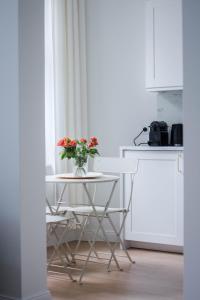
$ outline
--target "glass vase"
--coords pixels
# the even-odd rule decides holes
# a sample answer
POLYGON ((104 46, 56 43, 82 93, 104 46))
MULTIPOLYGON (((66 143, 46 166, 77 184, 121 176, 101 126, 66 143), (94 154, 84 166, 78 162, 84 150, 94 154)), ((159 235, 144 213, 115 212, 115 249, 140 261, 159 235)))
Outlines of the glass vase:
POLYGON ((73 159, 73 175, 76 177, 86 177, 88 172, 88 159, 86 158, 78 157, 75 159, 73 159))

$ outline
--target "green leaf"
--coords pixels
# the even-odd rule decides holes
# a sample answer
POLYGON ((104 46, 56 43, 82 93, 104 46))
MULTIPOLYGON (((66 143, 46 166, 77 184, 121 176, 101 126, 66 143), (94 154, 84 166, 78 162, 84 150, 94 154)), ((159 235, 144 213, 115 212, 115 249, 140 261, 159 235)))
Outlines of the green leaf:
POLYGON ((66 156, 66 152, 64 150, 61 154, 61 160, 63 160, 66 156))

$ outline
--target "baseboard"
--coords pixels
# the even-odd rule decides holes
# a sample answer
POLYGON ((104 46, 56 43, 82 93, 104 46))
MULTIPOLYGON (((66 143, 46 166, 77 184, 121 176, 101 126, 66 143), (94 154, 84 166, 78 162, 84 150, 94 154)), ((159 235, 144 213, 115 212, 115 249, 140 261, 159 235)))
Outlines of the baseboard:
MULTIPOLYGON (((92 240, 93 236, 94 238, 95 232, 94 230, 86 230, 84 236, 82 240, 85 241, 92 240)), ((106 235, 107 237, 109 242, 116 242, 116 235, 114 231, 106 231, 106 235)), ((99 232, 96 240, 99 241, 103 241, 105 240, 102 232, 99 232)))
MULTIPOLYGON (((77 230, 76 232, 74 231, 68 233, 63 240, 63 242, 65 241, 69 242, 73 241, 77 241, 79 237, 79 231, 77 230)), ((85 231, 84 236, 82 240, 83 241, 85 241, 92 240, 95 234, 95 230, 90 230, 90 229, 85 231)), ((114 232, 115 231, 107 231, 106 229, 106 234, 109 242, 115 242, 116 240, 116 236, 114 232)), ((104 238, 102 232, 99 232, 96 240, 99 241, 104 241, 104 238)), ((49 239, 47 246, 49 247, 54 245, 56 240, 52 239, 50 241, 49 239)))
POLYGON ((125 243, 126 248, 134 248, 150 250, 161 251, 166 252, 183 253, 183 247, 181 246, 168 245, 162 244, 151 243, 143 242, 130 241, 126 240, 125 243))
MULTIPOLYGON (((151 250, 167 252, 183 253, 183 247, 179 246, 160 244, 143 242, 131 241, 126 240, 124 241, 126 249, 127 248, 135 248, 151 250)), ((79 232, 77 231, 75 232, 69 232, 69 233, 63 241, 77 241, 79 237, 79 232)), ((95 234, 95 230, 90 230, 90 227, 89 229, 85 231, 82 241, 85 241, 92 240, 95 234)), ((111 231, 106 230, 106 234, 109 242, 116 242, 116 236, 115 232, 110 230, 111 231)), ((105 241, 103 235, 104 234, 100 231, 97 236, 96 241, 105 241)), ((52 246, 54 244, 51 240, 49 244, 48 242, 48 246, 52 246)))
POLYGON ((5 295, 0 295, 0 300, 52 300, 52 297, 49 291, 47 290, 45 291, 43 291, 33 295, 25 297, 12 297, 5 295))

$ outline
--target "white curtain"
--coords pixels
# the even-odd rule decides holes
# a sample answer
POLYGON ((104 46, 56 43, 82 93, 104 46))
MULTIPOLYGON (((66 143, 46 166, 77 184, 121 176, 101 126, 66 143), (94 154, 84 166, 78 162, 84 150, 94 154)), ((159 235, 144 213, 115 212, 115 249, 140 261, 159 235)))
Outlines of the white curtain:
POLYGON ((74 138, 87 137, 87 105, 86 62, 85 39, 85 0, 46 0, 45 6, 45 91, 46 89, 45 102, 46 152, 47 173, 62 173, 67 172, 68 165, 66 161, 61 161, 59 157, 59 150, 56 146, 57 141, 64 136, 70 136, 74 138))

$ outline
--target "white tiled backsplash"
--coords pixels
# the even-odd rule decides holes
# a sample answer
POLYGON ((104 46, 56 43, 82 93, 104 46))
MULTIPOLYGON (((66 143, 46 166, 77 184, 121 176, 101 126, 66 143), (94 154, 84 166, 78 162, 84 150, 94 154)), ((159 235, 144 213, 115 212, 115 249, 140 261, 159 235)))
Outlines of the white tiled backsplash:
POLYGON ((183 123, 183 109, 182 92, 180 91, 172 91, 170 92, 162 92, 157 94, 157 120, 160 121, 166 121, 170 127, 172 123, 183 123))

